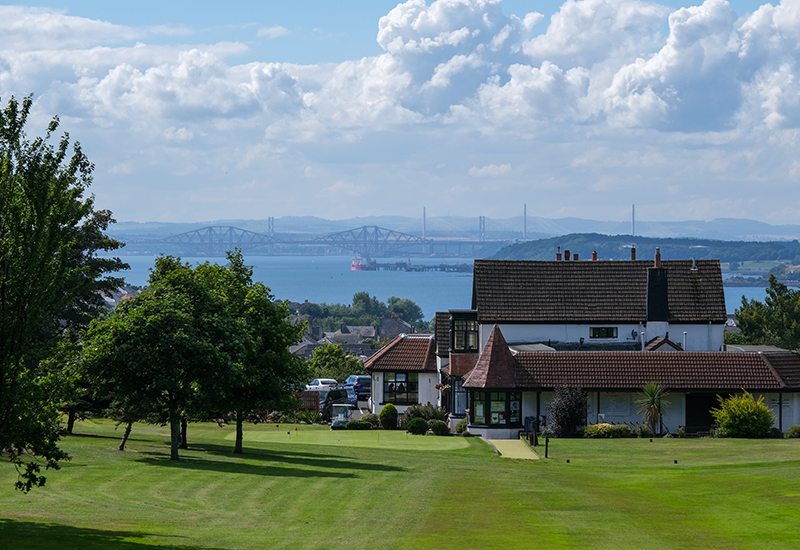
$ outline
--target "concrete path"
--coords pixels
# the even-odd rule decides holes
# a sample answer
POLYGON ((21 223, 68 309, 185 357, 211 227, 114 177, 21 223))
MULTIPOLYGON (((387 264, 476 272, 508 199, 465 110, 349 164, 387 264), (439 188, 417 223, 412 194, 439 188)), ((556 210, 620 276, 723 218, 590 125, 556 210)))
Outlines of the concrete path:
POLYGON ((492 439, 494 440, 486 440, 495 447, 502 457, 520 459, 531 459, 533 460, 541 458, 536 453, 532 451, 525 442, 520 439, 516 440, 502 440, 492 439))

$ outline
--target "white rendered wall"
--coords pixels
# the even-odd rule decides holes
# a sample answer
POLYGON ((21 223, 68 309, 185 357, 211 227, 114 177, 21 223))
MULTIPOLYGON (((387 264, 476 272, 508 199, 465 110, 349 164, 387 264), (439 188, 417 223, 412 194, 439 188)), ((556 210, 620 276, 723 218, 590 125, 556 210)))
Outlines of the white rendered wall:
MULTIPOLYGON (((582 337, 585 344, 621 343, 640 342, 639 329, 639 324, 623 324, 619 325, 599 324, 583 324, 537 325, 506 324, 498 326, 508 344, 540 342, 547 344, 548 340, 554 342, 571 342, 578 343, 582 337), (590 327, 618 327, 618 338, 590 338, 590 327)), ((485 346, 492 329, 491 325, 481 325, 480 335, 481 341, 481 350, 485 346)))
MULTIPOLYGON (((633 324, 549 324, 545 325, 527 324, 508 324, 498 325, 506 341, 510 344, 540 342, 566 342, 579 343, 582 337, 587 344, 620 343, 636 342, 641 345, 641 332, 645 332, 645 343, 657 336, 665 337, 669 333, 669 339, 676 344, 683 345, 683 331, 687 332, 686 351, 719 351, 724 341, 724 324, 672 324, 664 322, 651 322, 645 325, 633 324), (618 337, 606 339, 590 338, 590 327, 618 327, 618 337)), ((492 325, 480 325, 480 344, 482 350, 485 345, 492 330, 492 325)))
MULTIPOLYGON (((418 382, 418 403, 423 404, 429 403, 436 405, 439 401, 439 391, 434 387, 438 382, 438 372, 432 373, 419 373, 418 382)), ((370 410, 375 414, 379 414, 384 405, 383 388, 383 372, 373 372, 371 376, 372 380, 372 388, 370 404, 370 410)), ((409 405, 394 404, 401 415, 407 409, 409 405)))

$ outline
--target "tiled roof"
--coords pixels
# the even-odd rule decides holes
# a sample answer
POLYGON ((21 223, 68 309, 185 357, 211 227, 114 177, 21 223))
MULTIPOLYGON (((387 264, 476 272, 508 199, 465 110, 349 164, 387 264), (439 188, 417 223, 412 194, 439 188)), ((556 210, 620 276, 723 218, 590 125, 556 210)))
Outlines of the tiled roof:
MULTIPOLYGON (((478 309, 478 319, 482 324, 499 323, 611 323, 645 321, 647 317, 647 269, 654 266, 652 260, 623 261, 531 261, 475 260, 474 268, 472 309, 478 309)), ((665 260, 660 263, 667 271, 667 282, 669 321, 690 323, 705 322, 724 323, 727 319, 719 260, 696 260, 696 269, 692 270, 692 260, 665 260)))
POLYGON ((447 312, 436 312, 435 317, 435 325, 436 353, 441 357, 446 357, 449 355, 450 323, 450 314, 447 312))
POLYGON ((434 340, 433 336, 400 335, 391 342, 382 348, 365 362, 365 369, 372 371, 436 371, 436 363, 434 351, 434 340))
POLYGON ((646 343, 645 347, 645 351, 657 351, 663 349, 663 351, 683 351, 680 345, 673 342, 667 338, 658 336, 646 343))
POLYGON ((535 352, 516 354, 517 369, 516 388, 552 388, 562 385, 581 387, 585 389, 637 389, 649 382, 658 382, 668 389, 681 390, 779 390, 800 389, 800 358, 795 352, 775 353, 690 352, 672 353, 641 352, 535 352))
POLYGON ((464 388, 479 388, 510 389, 515 387, 515 376, 517 368, 517 364, 499 328, 495 325, 484 348, 475 366, 469 374, 463 384, 464 388))

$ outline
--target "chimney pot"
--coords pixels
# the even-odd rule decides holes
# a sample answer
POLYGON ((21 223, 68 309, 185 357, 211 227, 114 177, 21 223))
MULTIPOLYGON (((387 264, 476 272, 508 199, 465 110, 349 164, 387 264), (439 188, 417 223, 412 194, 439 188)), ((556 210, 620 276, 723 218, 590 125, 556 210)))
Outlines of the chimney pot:
POLYGON ((579 256, 577 253, 573 255, 573 261, 579 261, 579 256))
POLYGON ((597 258, 597 253, 598 252, 594 251, 592 253, 592 261, 597 261, 598 257, 597 258))
POLYGON ((564 253, 564 260, 566 261, 570 261, 570 252, 569 250, 565 250, 564 253))
POLYGON ((636 259, 636 249, 635 247, 631 247, 631 255, 630 259, 633 261, 637 260, 636 259))
POLYGON ((561 261, 562 259, 562 255, 559 251, 556 255, 556 261, 561 261))
POLYGON ((661 266, 661 259, 660 248, 656 246, 655 252, 655 256, 654 267, 656 268, 660 268, 661 266))

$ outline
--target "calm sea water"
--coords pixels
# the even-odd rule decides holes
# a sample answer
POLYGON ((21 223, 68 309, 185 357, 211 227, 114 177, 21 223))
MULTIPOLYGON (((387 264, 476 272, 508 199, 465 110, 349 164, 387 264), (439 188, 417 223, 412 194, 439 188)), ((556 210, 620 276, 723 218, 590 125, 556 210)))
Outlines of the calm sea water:
MULTIPOLYGON (((426 320, 430 320, 436 312, 451 309, 468 309, 471 305, 472 273, 366 271, 356 272, 350 270, 351 257, 341 256, 245 256, 246 263, 254 266, 254 278, 266 284, 277 298, 300 302, 351 304, 354 293, 365 291, 385 302, 391 296, 411 299, 421 307, 426 320)), ((124 256, 120 257, 132 267, 129 271, 121 273, 129 283, 136 285, 146 285, 155 257, 141 256, 124 256)), ((764 288, 752 287, 725 287, 726 310, 731 313, 741 305, 741 297, 763 301, 766 295, 764 288)), ((209 261, 224 264, 226 258, 184 257, 183 261, 193 264, 209 261)), ((413 258, 411 263, 437 265, 445 262, 440 258, 413 258)), ((381 259, 380 264, 404 260, 402 258, 381 259)))
MULTIPOLYGON (((302 302, 351 304, 354 293, 365 291, 385 302, 392 296, 410 299, 422 308, 425 320, 430 320, 436 312, 451 309, 468 309, 471 305, 472 273, 369 271, 350 271, 351 258, 343 256, 245 256, 245 263, 253 266, 255 279, 267 285, 276 298, 302 302)), ((131 269, 120 274, 130 283, 139 286, 147 284, 150 269, 154 266, 155 256, 121 256, 122 260, 130 265, 131 269)), ((207 261, 225 264, 226 258, 182 257, 183 262, 195 264, 207 261)), ((442 258, 413 258, 412 263, 416 265, 424 264, 437 265, 444 263, 442 258)), ((402 258, 382 258, 379 263, 389 263, 406 260, 402 258)), ((464 263, 463 259, 449 263, 464 263)))

